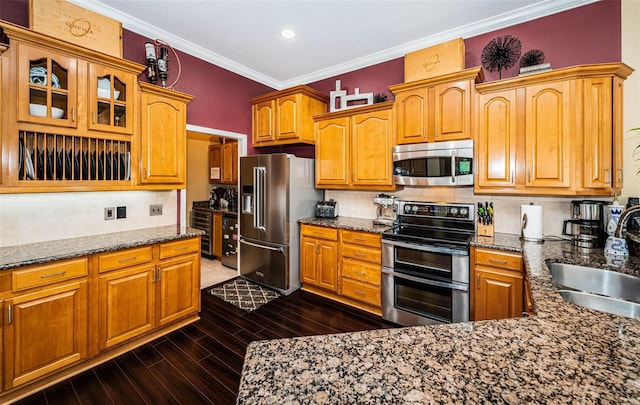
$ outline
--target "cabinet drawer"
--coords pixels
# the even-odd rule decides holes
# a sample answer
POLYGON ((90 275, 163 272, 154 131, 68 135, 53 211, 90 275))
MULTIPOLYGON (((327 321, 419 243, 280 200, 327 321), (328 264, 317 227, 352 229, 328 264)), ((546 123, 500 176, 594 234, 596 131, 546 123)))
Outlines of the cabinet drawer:
POLYGON ((520 254, 494 250, 480 249, 476 249, 475 264, 483 265, 518 271, 519 273, 522 269, 522 257, 520 254))
POLYGON ((342 295, 380 308, 380 287, 375 286, 346 278, 342 279, 342 295))
POLYGON ((317 238, 332 240, 337 240, 337 229, 333 228, 315 226, 307 225, 301 225, 301 235, 317 238))
POLYGON ((341 239, 343 242, 362 245, 377 248, 381 248, 381 235, 379 234, 361 232, 342 230, 341 233, 341 239))
POLYGON ((343 257, 349 257, 354 259, 366 261, 380 265, 381 263, 381 250, 379 249, 359 246, 360 245, 347 244, 343 244, 342 249, 342 253, 343 257))
POLYGON ((160 245, 160 259, 164 259, 181 255, 187 253, 196 252, 200 252, 200 247, 199 238, 191 238, 164 243, 160 245))
POLYGON ((42 265, 34 266, 27 268, 13 271, 12 276, 12 291, 18 291, 49 284, 82 276, 88 275, 88 258, 84 257, 82 258, 74 259, 42 265))
POLYGON ((99 269, 100 273, 112 270, 150 262, 152 259, 152 246, 145 246, 143 247, 122 250, 110 253, 106 253, 98 255, 99 269))
POLYGON ((379 265, 369 263, 346 258, 343 259, 342 276, 345 277, 379 286, 381 281, 381 266, 379 265))

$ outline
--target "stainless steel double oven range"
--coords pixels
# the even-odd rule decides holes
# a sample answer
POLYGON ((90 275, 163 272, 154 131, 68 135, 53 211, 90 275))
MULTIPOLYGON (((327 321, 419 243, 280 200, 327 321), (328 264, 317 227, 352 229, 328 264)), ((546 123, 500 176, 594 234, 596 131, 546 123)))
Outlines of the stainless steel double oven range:
POLYGON ((382 302, 383 318, 392 322, 406 326, 464 322, 469 320, 469 250, 470 242, 475 232, 474 204, 434 203, 411 201, 398 201, 398 215, 395 226, 382 234, 382 302))

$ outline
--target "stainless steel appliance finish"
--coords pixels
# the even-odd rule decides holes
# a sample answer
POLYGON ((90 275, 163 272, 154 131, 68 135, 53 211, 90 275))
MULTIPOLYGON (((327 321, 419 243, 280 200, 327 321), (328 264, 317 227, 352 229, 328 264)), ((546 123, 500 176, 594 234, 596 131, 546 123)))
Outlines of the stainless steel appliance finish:
POLYGON ((392 322, 407 326, 461 322, 469 321, 469 243, 475 232, 474 208, 473 204, 450 204, 407 201, 399 201, 397 225, 382 235, 382 304, 383 318, 392 322))
POLYGON ((314 169, 314 159, 299 158, 288 154, 272 154, 240 157, 240 215, 239 269, 242 276, 261 284, 275 289, 286 295, 300 288, 299 259, 299 226, 297 222, 300 218, 314 216, 316 203, 322 196, 321 190, 315 190, 314 169))
POLYGON ((201 236, 201 254, 212 259, 214 252, 213 235, 213 214, 209 207, 209 200, 205 201, 194 201, 192 206, 191 217, 191 227, 205 231, 206 233, 201 236))
POLYGON ((237 245, 238 237, 237 214, 223 213, 222 222, 222 254, 221 261, 224 266, 237 269, 237 245))
POLYGON ((473 140, 454 141, 414 144, 393 146, 393 180, 395 184, 418 186, 472 186, 474 182, 473 167, 473 140))
POLYGON ((604 207, 607 203, 603 201, 585 200, 576 200, 571 202, 571 211, 572 219, 565 220, 563 226, 563 235, 567 235, 572 237, 572 243, 577 247, 588 249, 598 248, 603 247, 606 239, 606 235, 604 217, 604 207))

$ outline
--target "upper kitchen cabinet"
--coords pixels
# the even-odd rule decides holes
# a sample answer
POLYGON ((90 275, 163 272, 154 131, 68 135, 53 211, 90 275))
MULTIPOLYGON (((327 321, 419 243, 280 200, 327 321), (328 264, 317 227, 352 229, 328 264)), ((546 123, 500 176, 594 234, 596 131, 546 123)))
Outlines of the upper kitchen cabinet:
POLYGON ((482 68, 478 67, 458 72, 422 80, 396 85, 388 88, 395 94, 394 119, 396 126, 396 143, 401 144, 468 139, 472 139, 473 135, 472 128, 475 97, 475 88, 474 84, 483 80, 482 68))
POLYGON ((302 85, 285 90, 273 92, 250 99, 252 106, 252 138, 254 147, 282 145, 298 143, 315 144, 313 116, 327 112, 327 96, 307 86, 302 85))
POLYGON ((134 126, 139 118, 135 81, 144 66, 85 48, 5 22, 0 22, 0 27, 9 39, 9 45, 2 53, 2 101, 1 108, 3 164, 1 193, 42 192, 54 192, 80 190, 121 190, 128 187, 134 188, 137 169, 131 164, 137 159, 132 155, 134 126))
POLYGON ((233 141, 229 142, 226 142, 221 145, 222 151, 222 182, 226 184, 237 184, 238 180, 238 145, 237 141, 233 141))
POLYGON ((141 97, 140 162, 140 184, 147 185, 185 187, 186 159, 186 105, 192 100, 192 96, 145 83, 139 83, 141 97))
POLYGON ((238 180, 238 145, 237 141, 231 141, 225 140, 225 142, 220 144, 214 144, 209 146, 209 183, 216 184, 237 184, 238 180))
POLYGON ((350 189, 391 190, 395 188, 392 181, 392 160, 391 151, 393 144, 392 110, 393 102, 386 102, 368 106, 324 114, 315 117, 316 145, 316 187, 328 189, 350 189))
POLYGON ((622 190, 622 82, 634 71, 622 62, 610 64, 584 65, 478 85, 478 122, 475 193, 507 194, 592 195, 611 195, 622 190))
POLYGON ((17 43, 18 65, 16 83, 18 87, 17 102, 17 119, 23 122, 77 128, 78 76, 78 58, 64 55, 39 46, 17 43))
POLYGON ((134 125, 134 97, 136 76, 126 72, 95 64, 89 64, 89 129, 126 134, 132 134, 134 125))

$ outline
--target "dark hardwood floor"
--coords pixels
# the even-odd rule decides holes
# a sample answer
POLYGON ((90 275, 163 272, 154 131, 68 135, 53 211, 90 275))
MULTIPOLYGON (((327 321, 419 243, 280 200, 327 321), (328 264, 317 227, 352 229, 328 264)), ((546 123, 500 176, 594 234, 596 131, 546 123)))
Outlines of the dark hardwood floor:
POLYGON ((281 297, 249 313, 239 309, 207 293, 203 289, 201 319, 195 323, 22 400, 17 404, 155 404, 235 404, 246 347, 251 341, 321 334, 326 334, 395 327, 381 318, 299 290, 287 297, 281 297))

